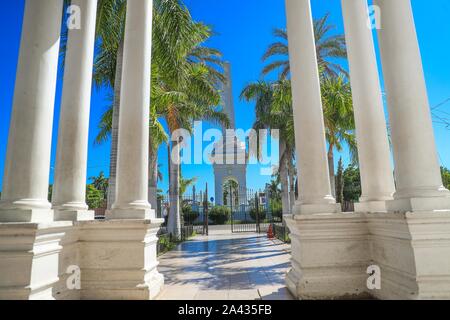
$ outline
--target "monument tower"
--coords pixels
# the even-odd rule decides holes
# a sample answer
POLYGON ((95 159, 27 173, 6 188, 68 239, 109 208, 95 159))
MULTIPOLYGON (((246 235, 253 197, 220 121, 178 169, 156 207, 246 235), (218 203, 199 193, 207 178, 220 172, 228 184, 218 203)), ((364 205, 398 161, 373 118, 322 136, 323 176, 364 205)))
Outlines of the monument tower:
POLYGON ((228 116, 230 121, 230 126, 228 132, 224 126, 222 126, 222 139, 217 142, 212 153, 213 160, 212 161, 214 170, 215 182, 215 201, 217 205, 223 205, 224 185, 227 181, 232 180, 238 183, 239 205, 244 204, 246 200, 246 173, 248 158, 245 142, 238 139, 234 134, 235 124, 235 115, 232 88, 231 66, 227 61, 224 65, 225 76, 226 80, 224 84, 222 92, 223 110, 228 116))

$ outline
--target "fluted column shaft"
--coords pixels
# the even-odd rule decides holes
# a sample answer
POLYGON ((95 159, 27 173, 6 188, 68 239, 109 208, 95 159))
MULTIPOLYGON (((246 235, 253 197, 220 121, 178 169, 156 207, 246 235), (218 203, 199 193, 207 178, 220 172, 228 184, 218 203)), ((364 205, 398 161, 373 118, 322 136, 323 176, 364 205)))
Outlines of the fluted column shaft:
POLYGON ((317 60, 310 2, 309 0, 286 0, 286 6, 292 88, 295 133, 299 179, 299 202, 294 209, 294 213, 310 213, 333 212, 338 210, 331 192, 329 179, 322 104, 317 60))
POLYGON ((57 74, 63 0, 26 0, 22 34, 16 79, 12 114, 11 118, 3 184, 2 199, 0 203, 0 221, 31 221, 35 222, 53 219, 48 199, 48 192, 53 115, 57 74))
MULTIPOLYGON (((410 0, 375 0, 374 4, 380 8, 381 18, 381 28, 378 33, 388 106, 395 165, 396 191, 394 198, 401 201, 391 202, 391 210, 416 210, 438 209, 435 204, 426 200, 427 204, 417 208, 414 198, 434 198, 449 197, 449 192, 443 187, 432 124, 431 114, 428 99, 421 58, 410 0)), ((450 210, 450 202, 446 201, 448 205, 450 210)))
POLYGON ((117 189, 116 200, 110 213, 110 218, 150 218, 151 212, 151 207, 148 201, 149 121, 150 93, 151 51, 152 21, 152 0, 141 0, 139 1, 128 1, 124 45, 124 52, 119 125, 117 179, 117 189))
POLYGON ((80 8, 81 28, 69 30, 66 54, 64 79, 59 128, 55 175, 52 201, 54 209, 79 211, 89 209, 85 202, 88 143, 90 105, 95 36, 97 0, 72 0, 71 4, 80 8))
POLYGON ((350 72, 357 140, 362 192, 357 211, 385 211, 385 200, 391 200, 395 189, 390 158, 390 152, 387 131, 375 52, 371 29, 368 25, 368 9, 367 0, 342 0, 346 42, 350 72))

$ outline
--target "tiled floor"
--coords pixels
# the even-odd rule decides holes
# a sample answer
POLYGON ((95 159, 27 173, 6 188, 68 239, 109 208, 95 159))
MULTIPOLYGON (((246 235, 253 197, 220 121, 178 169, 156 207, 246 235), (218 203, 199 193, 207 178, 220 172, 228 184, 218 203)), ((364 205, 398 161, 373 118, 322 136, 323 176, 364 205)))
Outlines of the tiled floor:
POLYGON ((266 299, 271 300, 292 299, 284 284, 285 275, 290 265, 290 246, 277 241, 268 240, 266 236, 250 233, 232 234, 227 230, 211 230, 209 237, 199 236, 190 241, 183 243, 174 250, 160 257, 159 271, 165 276, 165 287, 157 299, 166 300, 243 300, 266 299))

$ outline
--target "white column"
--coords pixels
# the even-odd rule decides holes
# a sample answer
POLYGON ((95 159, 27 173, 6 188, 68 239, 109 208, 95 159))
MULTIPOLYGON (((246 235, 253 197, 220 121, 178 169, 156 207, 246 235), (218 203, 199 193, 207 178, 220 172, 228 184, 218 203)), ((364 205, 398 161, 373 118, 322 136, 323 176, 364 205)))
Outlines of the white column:
POLYGON ((395 200, 388 202, 388 210, 393 211, 422 211, 442 209, 450 209, 450 192, 443 187, 433 130, 431 116, 421 58, 410 0, 375 0, 374 4, 379 7, 381 15, 381 28, 378 32, 385 85, 388 103, 395 167, 396 184, 397 190, 394 196, 395 200))
POLYGON ((48 194, 52 128, 60 38, 61 21, 63 6, 63 0, 26 0, 20 51, 17 70, 13 107, 11 118, 3 184, 3 190, 0 205, 0 221, 23 222, 36 222, 53 220, 53 213, 50 209, 50 204, 47 199, 48 194))
POLYGON ((368 23, 369 19, 367 0, 342 0, 342 5, 344 20, 346 41, 350 73, 356 129, 360 172, 361 177, 362 193, 359 204, 355 204, 355 211, 370 212, 386 211, 386 200, 393 200, 392 196, 395 190, 393 175, 390 159, 390 152, 384 111, 375 52, 371 29, 368 23))
POLYGON ((286 0, 286 5, 291 75, 297 156, 297 161, 299 176, 299 199, 294 208, 294 214, 323 213, 331 213, 339 211, 331 192, 328 168, 320 86, 317 60, 310 2, 309 0, 286 0))
POLYGON ((148 201, 149 121, 150 93, 151 51, 152 21, 152 0, 141 0, 139 1, 128 1, 126 18, 123 67, 120 111, 119 118, 119 130, 116 199, 112 209, 108 214, 108 218, 133 219, 154 218, 154 213, 148 201))
POLYGON ((55 210, 55 220, 90 220, 94 219, 94 213, 87 211, 88 207, 85 201, 89 121, 95 36, 97 0, 72 0, 71 4, 80 8, 80 29, 69 29, 66 54, 63 92, 62 97, 55 174, 52 203, 55 210))

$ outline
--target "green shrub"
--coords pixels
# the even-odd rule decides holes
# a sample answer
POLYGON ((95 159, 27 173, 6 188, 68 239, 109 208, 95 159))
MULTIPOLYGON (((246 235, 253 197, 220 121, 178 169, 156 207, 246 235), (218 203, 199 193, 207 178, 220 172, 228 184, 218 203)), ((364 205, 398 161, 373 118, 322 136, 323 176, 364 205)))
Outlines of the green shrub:
POLYGON ((216 206, 212 208, 211 209, 209 213, 209 218, 213 224, 221 225, 226 223, 229 219, 230 215, 230 210, 228 207, 224 206, 216 206))
POLYGON ((283 210, 282 209, 282 204, 280 200, 271 200, 270 203, 270 210, 272 214, 273 217, 276 218, 281 219, 283 210))
POLYGON ((94 185, 90 184, 88 184, 86 188, 86 201, 88 205, 91 210, 95 209, 100 208, 104 205, 104 193, 100 190, 96 189, 94 185))
MULTIPOLYGON (((266 219, 267 212, 261 206, 259 209, 259 221, 262 222, 266 219)), ((257 216, 257 212, 256 208, 252 208, 250 211, 250 216, 252 219, 252 220, 256 221, 257 216)))
POLYGON ((185 222, 194 222, 199 216, 199 212, 195 211, 193 211, 191 206, 187 205, 188 206, 183 206, 182 210, 183 218, 185 222))

